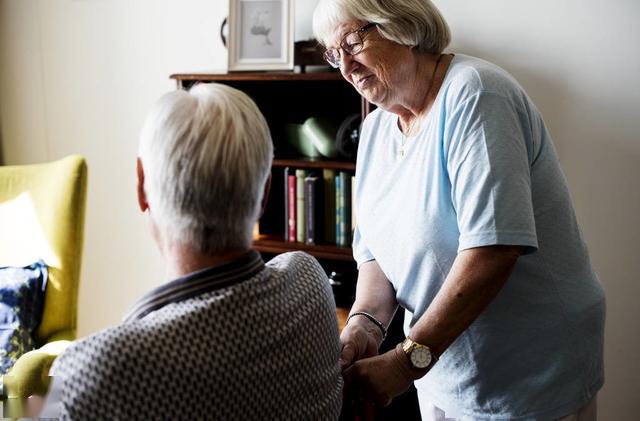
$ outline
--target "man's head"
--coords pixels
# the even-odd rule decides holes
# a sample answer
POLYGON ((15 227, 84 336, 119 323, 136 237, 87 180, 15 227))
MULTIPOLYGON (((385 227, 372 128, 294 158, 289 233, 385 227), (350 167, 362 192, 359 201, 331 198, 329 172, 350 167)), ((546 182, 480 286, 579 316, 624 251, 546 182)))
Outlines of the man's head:
POLYGON ((273 154, 273 147, 267 123, 255 104, 246 94, 227 86, 218 84, 200 84, 187 91, 175 91, 164 95, 149 113, 142 130, 138 166, 139 183, 138 193, 141 210, 148 210, 155 228, 162 238, 163 243, 187 245, 202 253, 211 254, 232 249, 246 249, 250 247, 253 225, 260 215, 263 196, 269 177, 273 154))

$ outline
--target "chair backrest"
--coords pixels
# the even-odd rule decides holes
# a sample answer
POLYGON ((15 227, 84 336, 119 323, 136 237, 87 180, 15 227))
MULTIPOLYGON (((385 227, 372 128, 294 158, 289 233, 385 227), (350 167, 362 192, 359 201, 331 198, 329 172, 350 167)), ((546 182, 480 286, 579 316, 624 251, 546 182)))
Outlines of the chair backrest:
POLYGON ((0 166, 0 266, 22 266, 42 258, 49 267, 49 277, 46 292, 43 319, 38 331, 39 345, 56 339, 75 339, 77 323, 77 302, 83 243, 87 184, 87 168, 84 158, 74 155, 51 163, 16 166, 0 166))

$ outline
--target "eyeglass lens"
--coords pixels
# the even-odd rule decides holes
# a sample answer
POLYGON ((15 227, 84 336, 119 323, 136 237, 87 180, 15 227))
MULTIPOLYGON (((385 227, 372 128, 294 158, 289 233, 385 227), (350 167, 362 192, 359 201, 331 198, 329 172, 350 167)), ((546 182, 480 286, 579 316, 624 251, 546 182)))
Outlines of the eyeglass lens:
MULTIPOLYGON (((346 34, 340 44, 341 49, 347 54, 351 55, 359 52, 362 47, 363 41, 360 32, 361 30, 350 32, 351 33, 346 34)), ((324 55, 326 60, 334 67, 339 67, 341 62, 341 55, 339 50, 334 48, 326 50, 324 55)))

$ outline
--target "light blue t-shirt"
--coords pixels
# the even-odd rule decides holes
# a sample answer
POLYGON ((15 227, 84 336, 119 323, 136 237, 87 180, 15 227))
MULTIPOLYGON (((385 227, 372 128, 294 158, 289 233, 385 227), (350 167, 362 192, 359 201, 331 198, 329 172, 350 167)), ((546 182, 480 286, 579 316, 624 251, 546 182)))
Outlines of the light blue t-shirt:
POLYGON ((567 415, 588 403, 603 385, 603 339, 605 304, 603 289, 590 264, 587 249, 576 220, 565 179, 553 145, 540 114, 518 83, 501 68, 473 57, 455 55, 431 111, 423 123, 419 134, 406 140, 402 157, 397 156, 402 142, 397 115, 377 109, 366 118, 362 130, 356 167, 356 213, 358 222, 354 237, 354 257, 359 265, 374 258, 394 287, 399 304, 408 310, 406 332, 421 317, 441 287, 459 251, 496 244, 525 246, 525 254, 519 258, 509 279, 497 297, 461 336, 450 346, 430 372, 415 385, 428 391, 433 404, 445 410, 448 417, 477 420, 492 419, 548 420, 567 415))

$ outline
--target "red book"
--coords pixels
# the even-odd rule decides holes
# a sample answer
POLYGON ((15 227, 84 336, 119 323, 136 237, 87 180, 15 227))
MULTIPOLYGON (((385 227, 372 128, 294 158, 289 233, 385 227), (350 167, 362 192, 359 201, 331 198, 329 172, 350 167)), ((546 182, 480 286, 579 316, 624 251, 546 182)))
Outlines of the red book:
POLYGON ((296 240, 296 175, 289 175, 288 178, 288 231, 288 241, 293 242, 297 241, 296 240))
POLYGON ((288 185, 289 167, 284 167, 284 186, 283 190, 284 202, 284 224, 283 235, 284 241, 289 241, 289 216, 288 214, 289 210, 288 189, 288 185))

